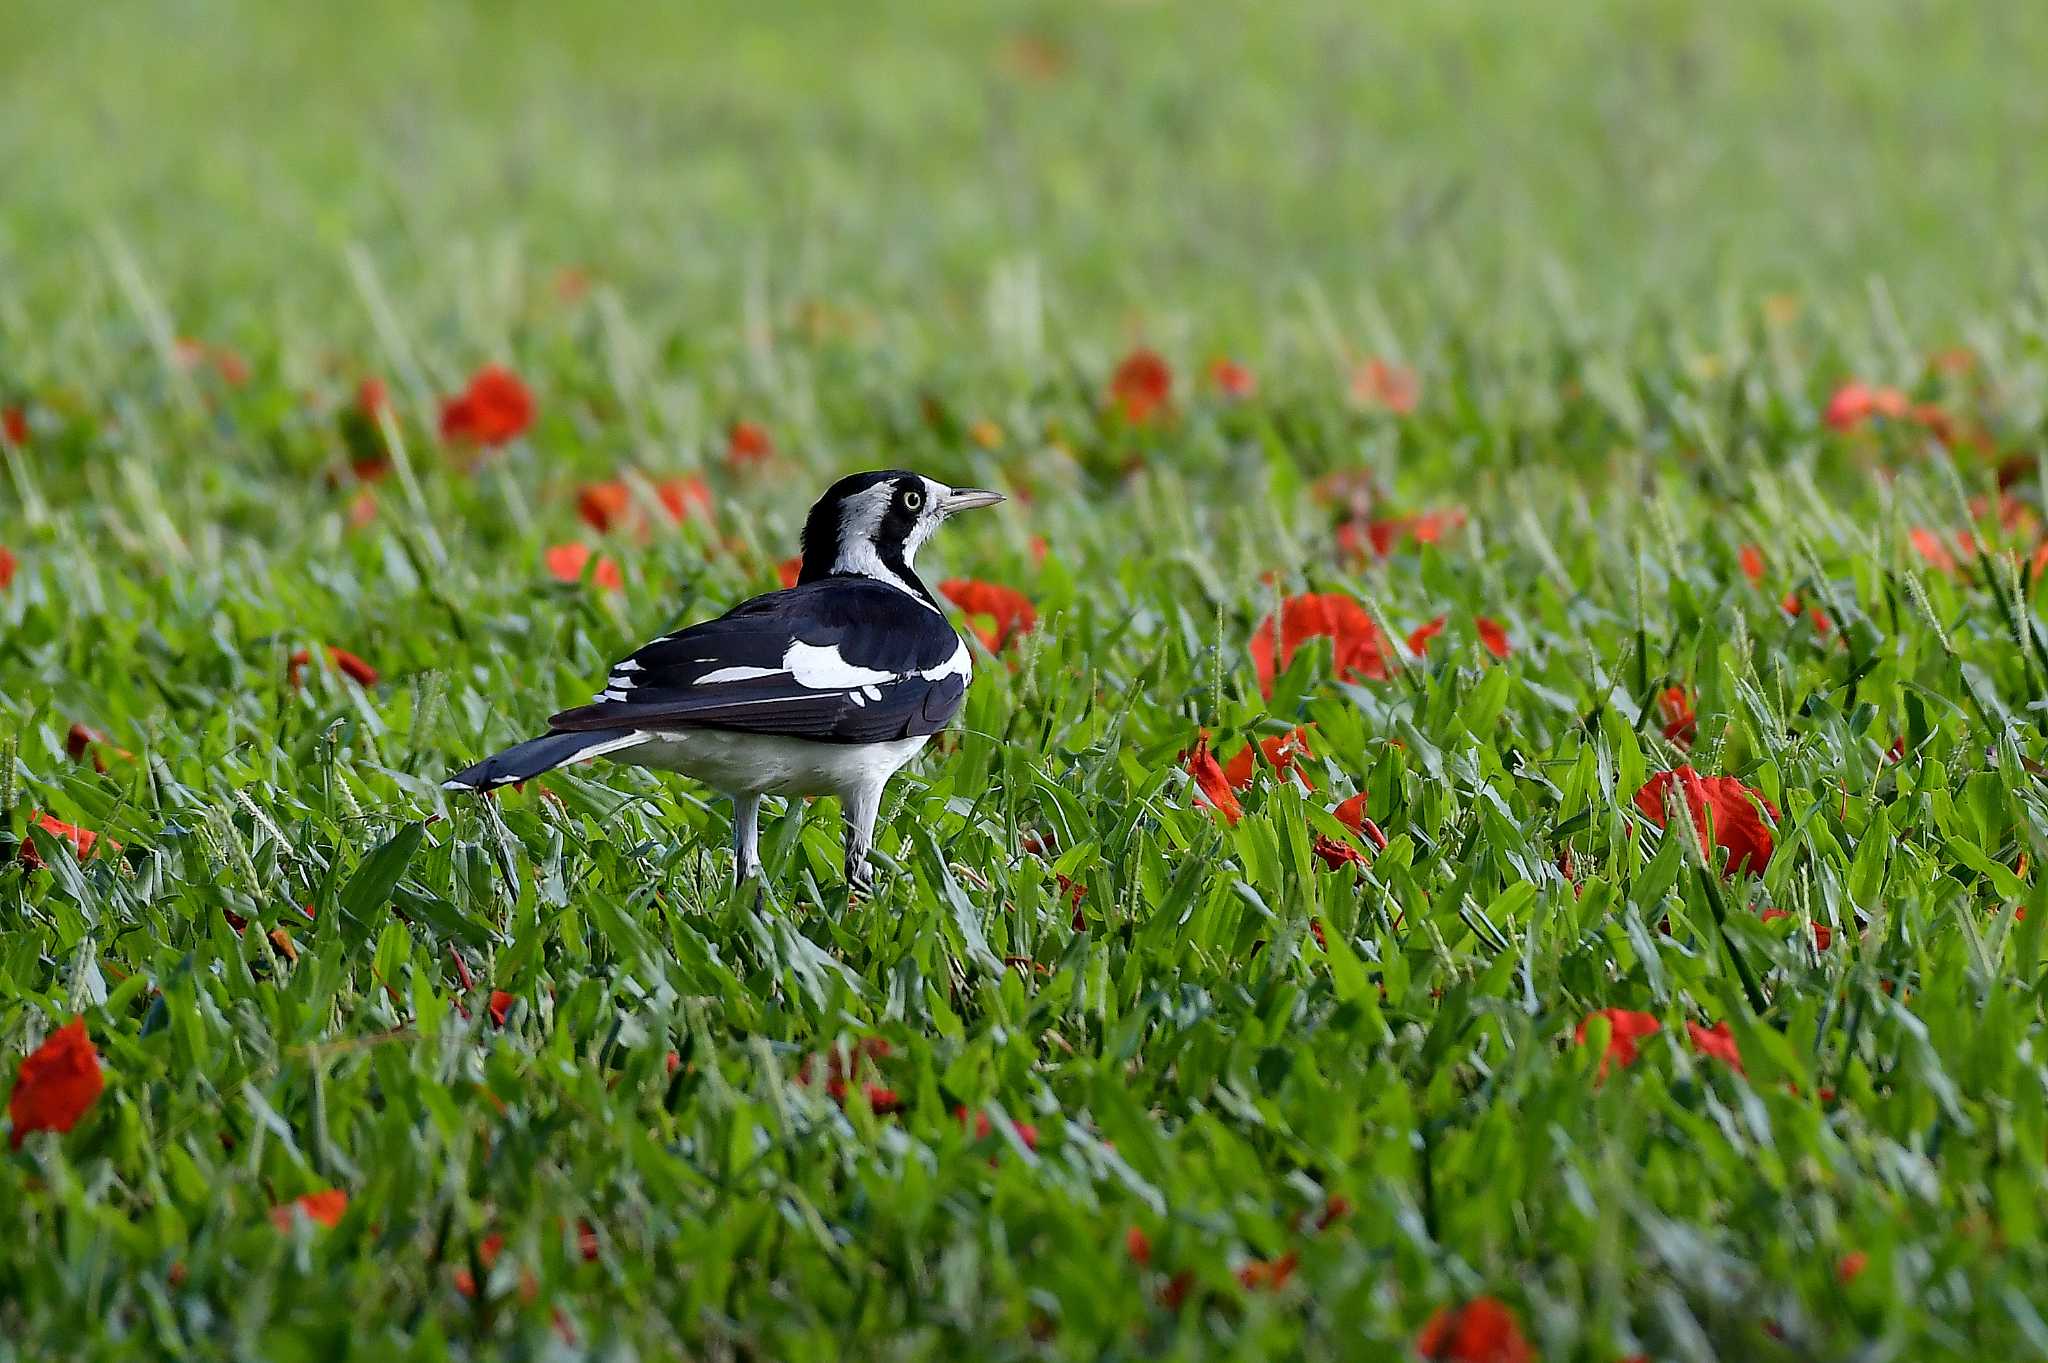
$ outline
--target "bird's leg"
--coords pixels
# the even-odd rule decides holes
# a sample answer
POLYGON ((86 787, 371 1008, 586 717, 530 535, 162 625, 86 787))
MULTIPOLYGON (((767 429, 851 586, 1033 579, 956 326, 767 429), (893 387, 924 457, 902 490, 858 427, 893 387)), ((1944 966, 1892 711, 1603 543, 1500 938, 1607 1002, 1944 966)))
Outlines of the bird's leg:
POLYGON ((879 812, 883 787, 877 784, 852 791, 843 798, 843 816, 845 827, 845 874, 850 898, 855 893, 866 894, 872 890, 873 883, 867 860, 873 841, 874 828, 879 812))
POLYGON ((743 885, 748 878, 759 873, 758 849, 758 816, 762 798, 759 793, 733 795, 733 830, 736 886, 743 885))

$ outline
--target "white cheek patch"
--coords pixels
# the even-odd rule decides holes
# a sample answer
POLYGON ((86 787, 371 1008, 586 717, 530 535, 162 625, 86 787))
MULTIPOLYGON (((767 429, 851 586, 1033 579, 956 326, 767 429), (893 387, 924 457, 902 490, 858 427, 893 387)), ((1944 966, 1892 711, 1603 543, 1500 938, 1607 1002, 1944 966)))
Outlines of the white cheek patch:
POLYGON ((784 668, 801 687, 817 690, 849 690, 867 685, 898 680, 897 674, 848 663, 841 655, 837 645, 818 646, 799 641, 791 644, 783 658, 784 668))

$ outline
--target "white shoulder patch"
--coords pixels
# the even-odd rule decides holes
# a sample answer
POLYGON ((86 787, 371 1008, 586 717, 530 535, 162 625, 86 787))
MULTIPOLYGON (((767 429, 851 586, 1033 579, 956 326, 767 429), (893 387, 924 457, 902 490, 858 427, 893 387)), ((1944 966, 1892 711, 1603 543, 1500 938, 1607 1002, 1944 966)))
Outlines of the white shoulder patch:
POLYGON ((783 658, 784 667, 799 685, 813 690, 847 690, 870 684, 892 682, 900 679, 897 674, 851 664, 844 659, 836 645, 819 646, 797 641, 790 645, 783 658))
POLYGON ((959 675, 963 680, 970 679, 972 671, 971 655, 965 641, 956 638, 956 650, 946 661, 932 668, 922 670, 919 675, 927 680, 936 681, 950 675, 959 675))

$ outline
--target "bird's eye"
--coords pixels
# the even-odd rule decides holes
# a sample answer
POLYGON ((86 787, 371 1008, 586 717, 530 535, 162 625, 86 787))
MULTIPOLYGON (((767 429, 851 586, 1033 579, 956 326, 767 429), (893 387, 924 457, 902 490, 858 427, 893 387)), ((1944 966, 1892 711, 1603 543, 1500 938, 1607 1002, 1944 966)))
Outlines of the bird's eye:
POLYGON ((903 500, 907 509, 917 512, 922 506, 925 499, 923 493, 918 490, 909 490, 904 493, 903 500))

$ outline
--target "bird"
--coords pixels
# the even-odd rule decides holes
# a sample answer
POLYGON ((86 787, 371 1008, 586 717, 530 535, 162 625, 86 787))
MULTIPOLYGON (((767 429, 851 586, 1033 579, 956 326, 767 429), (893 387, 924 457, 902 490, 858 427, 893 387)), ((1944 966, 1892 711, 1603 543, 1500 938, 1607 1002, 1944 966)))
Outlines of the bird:
POLYGON ((449 790, 487 792, 569 764, 601 758, 694 777, 731 799, 736 886, 757 875, 759 810, 765 796, 830 795, 841 800, 848 894, 872 892, 868 861, 885 786, 961 710, 972 673, 971 653, 913 567, 918 550, 952 515, 1005 501, 997 491, 954 487, 904 470, 872 470, 841 477, 810 508, 801 537, 801 567, 795 586, 745 600, 724 614, 655 639, 614 664, 592 702, 551 715, 548 731, 457 772, 442 784, 449 790))

